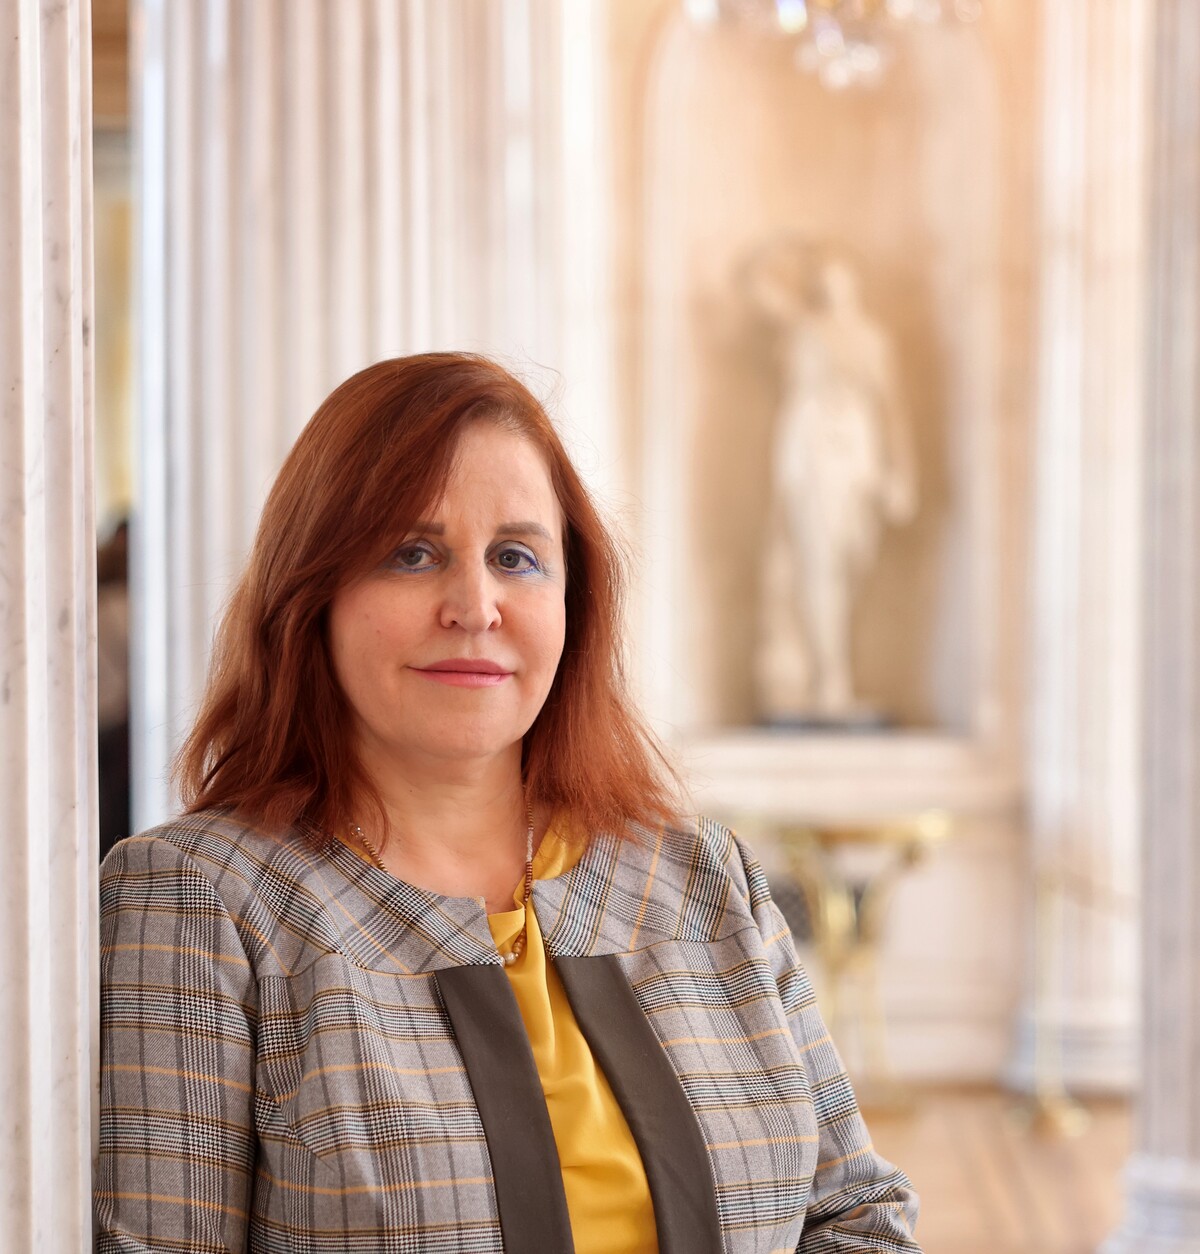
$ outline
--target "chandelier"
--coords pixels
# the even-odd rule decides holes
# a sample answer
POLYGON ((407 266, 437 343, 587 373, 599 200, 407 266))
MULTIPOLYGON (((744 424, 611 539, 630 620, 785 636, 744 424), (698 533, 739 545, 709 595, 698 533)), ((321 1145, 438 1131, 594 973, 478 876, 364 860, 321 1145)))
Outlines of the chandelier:
POLYGON ((877 82, 892 54, 894 36, 901 31, 951 22, 970 23, 980 19, 984 0, 682 0, 687 14, 698 26, 711 27, 727 22, 793 41, 797 65, 832 90, 877 82))

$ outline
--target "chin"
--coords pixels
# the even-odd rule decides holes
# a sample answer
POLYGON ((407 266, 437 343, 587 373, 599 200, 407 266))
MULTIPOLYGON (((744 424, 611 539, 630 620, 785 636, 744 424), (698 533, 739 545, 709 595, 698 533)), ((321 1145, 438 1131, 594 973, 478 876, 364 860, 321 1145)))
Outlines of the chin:
POLYGON ((515 750, 519 753, 522 740, 522 736, 496 735, 470 735, 462 736, 431 737, 420 747, 427 755, 450 761, 469 761, 494 758, 515 750))

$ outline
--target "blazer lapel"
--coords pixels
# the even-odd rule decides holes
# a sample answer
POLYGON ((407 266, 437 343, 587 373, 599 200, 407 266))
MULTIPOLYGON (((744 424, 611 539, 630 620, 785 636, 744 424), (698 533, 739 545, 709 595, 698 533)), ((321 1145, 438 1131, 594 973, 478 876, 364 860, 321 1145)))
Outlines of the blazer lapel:
POLYGON ((500 965, 454 967, 437 971, 435 978, 462 1053, 488 1145, 505 1251, 511 1254, 573 1254, 573 1240, 553 1131, 528 1039, 508 977, 500 965))
POLYGON ((577 1020, 622 1107, 642 1158, 653 1201, 660 1254, 720 1254, 724 1248, 709 1157, 697 1120, 666 1053, 645 1016, 616 955, 590 957, 560 957, 554 960, 577 1020))

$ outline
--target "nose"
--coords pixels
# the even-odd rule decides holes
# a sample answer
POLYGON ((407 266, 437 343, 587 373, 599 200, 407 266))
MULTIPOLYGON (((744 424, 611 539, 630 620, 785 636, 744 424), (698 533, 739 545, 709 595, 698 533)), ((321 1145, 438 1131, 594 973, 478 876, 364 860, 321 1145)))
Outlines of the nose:
POLYGON ((483 562, 453 562, 444 575, 444 595, 440 611, 440 622, 443 627, 456 627, 469 632, 484 632, 500 626, 501 617, 496 580, 483 562))

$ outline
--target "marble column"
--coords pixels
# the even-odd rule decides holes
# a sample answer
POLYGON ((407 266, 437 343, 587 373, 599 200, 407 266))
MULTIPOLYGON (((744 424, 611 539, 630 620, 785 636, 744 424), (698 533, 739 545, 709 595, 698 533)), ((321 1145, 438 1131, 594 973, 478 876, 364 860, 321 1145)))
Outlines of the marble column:
POLYGON ((1145 101, 1149 65, 1147 36, 1149 0, 1064 0, 1043 6, 1041 201, 1041 298, 1033 537, 1033 621, 1028 721, 1031 876, 1038 895, 1029 979, 1012 1078, 1023 1088, 1061 1080, 1072 1091, 1129 1091, 1136 1075, 1138 801, 1141 792, 1138 669, 1141 500, 1139 478, 1143 360, 1145 101))
POLYGON ((1200 92, 1200 8, 1191 0, 1157 0, 1151 134, 1146 419, 1144 439, 1143 586, 1142 590, 1144 718, 1139 761, 1142 783, 1142 1071, 1135 1148, 1126 1172, 1126 1220, 1104 1249, 1106 1254, 1196 1254, 1200 1249, 1200 724, 1200 92))
POLYGON ((0 1246, 33 1254, 74 1254, 90 1245, 90 1182, 97 1027, 94 980, 96 856, 95 551, 91 489, 92 438, 91 365, 92 276, 90 10, 87 0, 11 0, 0 6, 0 425, 0 830, 3 834, 4 874, 0 881, 0 992, 5 1012, 0 1047, 0 1246))
POLYGON ((614 459, 602 93, 597 68, 604 49, 602 0, 337 0, 140 0, 136 26, 140 227, 140 506, 134 520, 134 716, 135 821, 140 827, 164 817, 174 805, 166 774, 201 691, 214 622, 248 548, 264 494, 286 451, 322 396, 349 373, 383 356, 452 346, 499 355, 548 397, 595 487, 610 488, 614 459))

